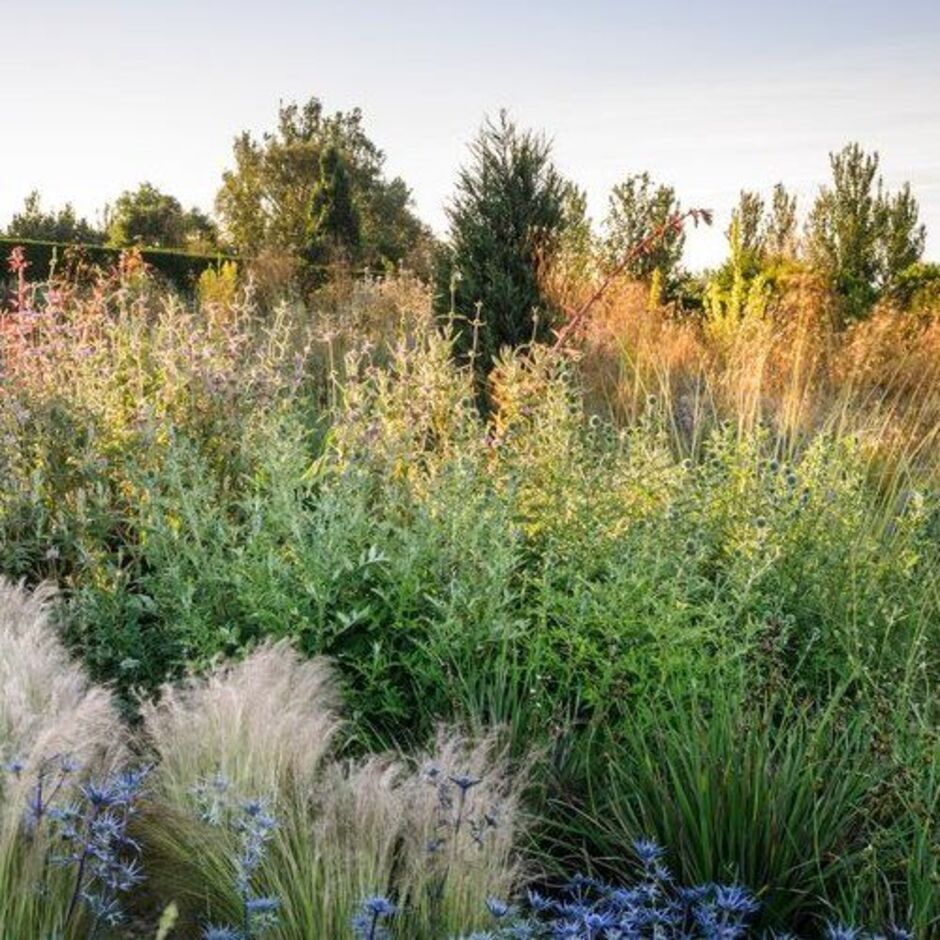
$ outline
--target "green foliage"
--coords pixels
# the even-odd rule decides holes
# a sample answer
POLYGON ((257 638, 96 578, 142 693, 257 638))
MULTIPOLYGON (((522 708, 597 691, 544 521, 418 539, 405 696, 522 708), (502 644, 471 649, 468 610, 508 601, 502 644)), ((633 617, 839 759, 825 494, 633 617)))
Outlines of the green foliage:
POLYGON ((217 233, 214 225, 205 214, 194 208, 186 211, 175 197, 162 192, 150 183, 144 182, 136 190, 123 192, 109 211, 108 239, 111 245, 119 248, 132 245, 169 249, 176 249, 192 246, 211 249, 217 242, 217 233))
MULTIPOLYGON (((360 110, 326 114, 318 98, 311 98, 301 106, 294 103, 280 106, 277 128, 257 140, 247 131, 234 140, 234 168, 225 172, 216 203, 226 234, 241 254, 255 255, 264 250, 282 250, 299 259, 307 257, 313 208, 320 215, 324 208, 311 206, 318 188, 324 197, 320 159, 329 147, 341 156, 348 194, 361 228, 360 257, 363 263, 380 268, 408 261, 422 252, 430 241, 429 231, 413 214, 409 189, 399 177, 388 181, 383 172, 385 157, 366 134, 360 110)), ((349 217, 348 207, 336 210, 349 217)))
POLYGON ((335 145, 331 144, 323 149, 320 158, 320 178, 313 191, 310 210, 308 256, 313 264, 321 267, 330 261, 354 262, 357 258, 361 243, 361 226, 358 212, 352 200, 349 177, 343 156, 335 145))
POLYGON ((238 267, 236 261, 224 261, 216 267, 208 267, 200 274, 196 283, 196 293, 200 307, 204 309, 214 306, 224 309, 230 308, 235 304, 238 285, 238 267))
MULTIPOLYGON (((655 185, 648 172, 629 177, 613 188, 609 201, 609 210, 606 222, 607 235, 605 249, 611 263, 615 263, 626 255, 674 216, 681 213, 681 206, 672 187, 662 184, 655 185)), ((680 278, 680 267, 686 234, 680 230, 669 231, 650 251, 633 259, 626 268, 626 273, 638 279, 648 280, 657 272, 668 292, 672 291, 680 278)))
POLYGON ((8 238, 33 241, 47 241, 92 244, 98 244, 104 241, 105 236, 83 218, 78 218, 70 202, 57 211, 43 211, 39 192, 34 190, 26 196, 22 211, 14 214, 5 234, 8 238))
MULTIPOLYGON (((117 266, 121 257, 121 249, 97 245, 80 245, 0 237, 0 254, 5 256, 16 247, 23 247, 29 266, 26 273, 30 280, 45 280, 52 274, 68 271, 72 273, 84 272, 89 268, 107 271, 117 266)), ((195 283, 202 273, 218 264, 223 256, 194 254, 186 252, 151 249, 144 249, 140 254, 143 261, 180 291, 191 292, 195 283)))
POLYGON ((565 226, 569 187, 552 164, 550 142, 537 134, 520 130, 503 110, 497 120, 487 119, 471 146, 471 163, 460 171, 456 192, 449 207, 449 250, 441 254, 436 277, 438 312, 447 317, 460 317, 455 346, 462 355, 472 356, 477 367, 484 375, 503 347, 513 348, 548 336, 555 313, 542 294, 537 270, 539 261, 553 254, 565 226))
POLYGON ((588 853, 617 865, 633 837, 654 833, 670 843, 682 873, 733 873, 784 895, 769 917, 813 917, 828 905, 871 921, 910 918, 926 934, 936 927, 935 737, 940 555, 937 498, 913 476, 885 482, 857 439, 825 430, 795 441, 718 425, 702 428, 694 461, 677 452, 669 404, 650 403, 641 419, 622 429, 586 414, 575 365, 538 347, 497 360, 489 416, 478 414, 473 373, 453 359, 453 337, 398 308, 381 317, 404 324, 390 339, 362 336, 341 362, 333 345, 314 357, 309 311, 286 307, 273 319, 242 308, 221 324, 145 287, 69 300, 68 312, 40 309, 26 334, 3 333, 5 394, 0 401, 0 570, 13 577, 59 584, 66 635, 94 674, 128 692, 283 636, 305 654, 330 656, 341 679, 357 744, 426 741, 440 720, 504 726, 516 754, 535 746, 545 757, 541 853, 556 863, 588 853))
POLYGON ((940 301, 940 264, 918 262, 900 272, 891 293, 892 298, 906 308, 917 310, 926 310, 935 307, 940 301))
POLYGON ((737 238, 739 250, 757 256, 761 254, 764 248, 764 243, 762 227, 765 207, 763 199, 757 193, 745 190, 740 191, 738 206, 732 213, 732 225, 726 234, 730 244, 737 238))
POLYGON ((761 241, 763 250, 772 257, 781 258, 793 258, 797 250, 797 196, 789 194, 783 183, 778 182, 774 187, 771 204, 764 221, 761 241))
POLYGON ((843 299, 847 320, 855 319, 863 315, 881 293, 892 288, 901 272, 920 259, 924 248, 925 229, 918 221, 918 206, 907 183, 895 194, 888 193, 878 172, 879 158, 878 153, 868 154, 857 144, 849 144, 838 153, 829 154, 833 177, 832 187, 822 187, 813 207, 807 226, 807 249, 811 261, 830 278, 834 287, 843 299))
POLYGON ((680 878, 689 883, 738 883, 750 885, 762 903, 764 924, 802 928, 829 913, 821 899, 836 896, 839 886, 850 882, 864 861, 864 844, 855 835, 865 828, 864 806, 884 782, 887 770, 874 759, 866 717, 841 720, 838 697, 818 713, 776 692, 762 700, 747 695, 732 675, 724 675, 708 689, 689 682, 670 684, 662 696, 641 702, 617 724, 595 723, 592 734, 575 741, 570 761, 583 761, 591 778, 589 807, 558 818, 567 835, 587 839, 597 869, 617 871, 627 848, 640 832, 676 847, 680 878))

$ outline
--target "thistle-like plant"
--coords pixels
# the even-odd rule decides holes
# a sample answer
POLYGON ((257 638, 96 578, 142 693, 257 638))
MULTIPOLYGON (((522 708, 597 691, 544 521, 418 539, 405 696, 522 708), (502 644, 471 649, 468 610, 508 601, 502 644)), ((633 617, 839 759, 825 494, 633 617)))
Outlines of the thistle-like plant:
POLYGON ((259 895, 256 891, 257 876, 266 856, 269 842, 277 825, 264 800, 259 799, 237 800, 231 792, 228 782, 220 774, 207 781, 200 781, 194 790, 203 820, 211 825, 228 827, 237 837, 237 851, 233 861, 234 883, 240 906, 240 926, 207 925, 202 932, 203 940, 255 940, 276 925, 280 901, 277 897, 259 895))

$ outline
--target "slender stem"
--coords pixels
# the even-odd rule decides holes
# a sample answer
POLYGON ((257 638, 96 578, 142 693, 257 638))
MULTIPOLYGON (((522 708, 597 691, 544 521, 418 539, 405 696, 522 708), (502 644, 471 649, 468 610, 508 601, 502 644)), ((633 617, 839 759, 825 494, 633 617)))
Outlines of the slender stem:
POLYGON ((65 918, 64 924, 67 925, 71 920, 77 906, 83 884, 87 860, 89 852, 87 834, 97 817, 99 811, 96 806, 87 817, 85 828, 86 837, 78 865, 75 882, 65 918))
POLYGON ((597 301, 601 299, 611 285, 625 270, 630 262, 649 253, 660 241, 673 232, 681 232, 687 219, 692 219, 697 223, 700 218, 710 222, 711 216, 709 212, 697 208, 681 213, 676 213, 628 251, 621 260, 608 274, 587 300, 577 309, 569 312, 569 320, 556 334, 556 341, 552 348, 553 353, 560 351, 569 337, 575 332, 597 301))

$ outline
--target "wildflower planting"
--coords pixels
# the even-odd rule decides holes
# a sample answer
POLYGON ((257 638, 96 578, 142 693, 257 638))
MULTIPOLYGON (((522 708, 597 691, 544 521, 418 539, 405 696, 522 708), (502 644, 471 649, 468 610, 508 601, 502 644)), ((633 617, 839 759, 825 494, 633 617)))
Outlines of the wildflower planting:
MULTIPOLYGON (((461 181, 460 237, 441 260, 435 291, 407 272, 363 277, 344 264, 344 253, 379 258, 379 200, 370 223, 350 193, 372 178, 349 170, 330 135, 359 134, 358 115, 323 125, 319 107, 286 107, 284 132, 309 131, 317 225, 291 224, 294 256, 276 244, 202 275, 193 297, 156 279, 138 252, 124 252, 114 268, 28 276, 26 255, 12 255, 10 296, 0 328, 0 690, 0 937, 389 938, 861 937, 866 923, 897 939, 940 931, 940 745, 935 687, 940 662, 940 503, 938 499, 938 294, 907 193, 878 194, 870 244, 830 251, 846 201, 820 196, 803 249, 795 251, 791 197, 778 188, 769 221, 744 196, 729 231, 729 261, 698 281, 679 268, 685 226, 710 220, 643 175, 619 186, 606 240, 598 245, 578 191, 553 171, 548 144, 500 118, 461 181), (543 198, 539 232, 515 224, 529 190, 543 198), (497 297, 499 322, 489 322, 477 294, 497 297)), ((832 158, 837 187, 865 155, 850 147, 832 158)))

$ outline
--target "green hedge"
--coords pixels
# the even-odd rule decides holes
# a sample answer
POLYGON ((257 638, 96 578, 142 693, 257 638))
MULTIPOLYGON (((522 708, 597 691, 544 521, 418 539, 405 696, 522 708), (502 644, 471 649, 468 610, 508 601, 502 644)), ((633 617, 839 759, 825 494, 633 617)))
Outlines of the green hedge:
MULTIPOLYGON (((0 259, 5 270, 7 257, 14 247, 23 247, 30 265, 26 275, 32 280, 42 280, 48 277, 54 258, 56 267, 61 270, 63 265, 71 267, 78 263, 107 268, 117 265, 122 249, 98 245, 75 244, 4 237, 0 237, 0 259)), ((141 252, 144 261, 179 289, 187 291, 192 290, 196 280, 203 271, 226 260, 235 260, 230 256, 220 253, 209 255, 188 253, 181 251, 147 248, 141 252)))

